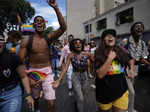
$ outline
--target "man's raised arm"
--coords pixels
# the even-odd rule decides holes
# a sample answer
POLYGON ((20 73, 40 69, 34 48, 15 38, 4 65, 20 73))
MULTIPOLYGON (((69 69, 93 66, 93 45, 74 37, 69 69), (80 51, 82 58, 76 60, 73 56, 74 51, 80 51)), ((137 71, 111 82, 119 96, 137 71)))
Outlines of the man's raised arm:
POLYGON ((56 2, 56 0, 47 0, 47 2, 52 8, 53 6, 53 8, 55 11, 59 22, 60 26, 57 30, 49 34, 48 33, 48 37, 54 40, 56 40, 66 31, 67 27, 64 19, 60 11, 56 2))

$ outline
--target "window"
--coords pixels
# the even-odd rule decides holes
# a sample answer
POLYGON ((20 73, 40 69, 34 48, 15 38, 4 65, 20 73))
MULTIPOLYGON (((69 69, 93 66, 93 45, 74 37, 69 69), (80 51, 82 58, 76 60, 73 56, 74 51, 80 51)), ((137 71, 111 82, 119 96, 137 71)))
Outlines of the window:
POLYGON ((106 28, 107 26, 106 22, 106 18, 103 19, 98 21, 97 24, 97 30, 101 30, 106 28))
POLYGON ((85 26, 85 33, 93 32, 92 31, 92 26, 93 25, 89 24, 85 26))
POLYGON ((119 25, 127 23, 133 22, 134 19, 133 14, 133 8, 134 7, 130 8, 121 12, 117 13, 116 16, 117 20, 116 18, 116 25, 119 25))
POLYGON ((88 33, 89 32, 88 25, 86 25, 85 28, 85 33, 88 33))
POLYGON ((92 32, 92 24, 90 24, 89 27, 89 32, 92 32))

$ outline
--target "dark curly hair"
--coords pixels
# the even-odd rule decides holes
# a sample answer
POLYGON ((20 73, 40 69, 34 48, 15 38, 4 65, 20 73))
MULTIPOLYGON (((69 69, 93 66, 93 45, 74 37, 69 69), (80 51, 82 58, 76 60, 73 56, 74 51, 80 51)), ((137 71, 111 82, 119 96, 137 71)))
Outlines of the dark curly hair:
POLYGON ((39 15, 34 18, 34 23, 35 21, 38 17, 39 17, 43 19, 45 21, 44 17, 39 15))
POLYGON ((74 44, 76 40, 77 42, 79 40, 81 42, 82 46, 82 52, 84 47, 83 46, 83 41, 81 39, 77 38, 75 39, 74 39, 70 42, 69 47, 71 52, 77 53, 77 49, 76 51, 75 46, 74 44))
POLYGON ((131 35, 134 35, 134 28, 137 24, 141 24, 144 30, 144 26, 143 22, 139 22, 141 21, 137 22, 136 22, 131 26, 130 31, 131 35))

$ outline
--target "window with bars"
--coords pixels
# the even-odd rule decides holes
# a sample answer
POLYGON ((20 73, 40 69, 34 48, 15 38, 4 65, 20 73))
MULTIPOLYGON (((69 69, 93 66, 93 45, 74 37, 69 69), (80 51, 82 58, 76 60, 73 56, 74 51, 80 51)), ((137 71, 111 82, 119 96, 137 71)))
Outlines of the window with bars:
POLYGON ((116 14, 116 25, 122 25, 120 24, 130 23, 134 21, 134 18, 133 13, 134 15, 133 7, 128 9, 127 9, 116 14))
POLYGON ((97 22, 97 29, 98 31, 106 28, 107 26, 107 19, 105 18, 103 19, 102 19, 98 21, 97 22))
POLYGON ((85 33, 89 33, 92 32, 92 24, 89 24, 85 26, 85 33))

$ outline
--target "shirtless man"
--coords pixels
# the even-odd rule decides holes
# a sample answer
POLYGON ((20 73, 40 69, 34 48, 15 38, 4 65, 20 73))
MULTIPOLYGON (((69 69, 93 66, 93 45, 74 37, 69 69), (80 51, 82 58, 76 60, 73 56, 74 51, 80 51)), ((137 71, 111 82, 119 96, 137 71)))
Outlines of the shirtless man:
MULTIPOLYGON (((41 16, 36 16, 34 19, 34 23, 33 25, 35 29, 35 33, 33 36, 33 40, 32 47, 30 51, 30 61, 29 59, 30 66, 30 70, 34 70, 42 72, 47 74, 46 78, 41 82, 42 90, 43 88, 44 98, 46 99, 48 106, 48 112, 54 112, 54 111, 55 92, 52 86, 53 78, 53 76, 50 62, 49 51, 47 43, 45 39, 44 32, 45 27, 46 27, 44 18, 41 16)), ((60 11, 56 2, 56 0, 47 0, 47 3, 55 10, 60 26, 57 30, 47 35, 50 40, 50 42, 52 42, 56 40, 64 33, 66 29, 66 25, 63 17, 60 11)), ((29 36, 28 38, 24 38, 21 43, 20 52, 19 50, 19 55, 23 61, 25 57, 27 52, 27 47, 29 39, 29 36)), ((35 81, 31 80, 31 86, 35 88, 33 89, 37 88, 38 84, 35 81)), ((35 95, 37 95, 37 92, 40 93, 40 89, 39 91, 36 91, 35 95)), ((34 96, 34 93, 33 94, 34 96)))

